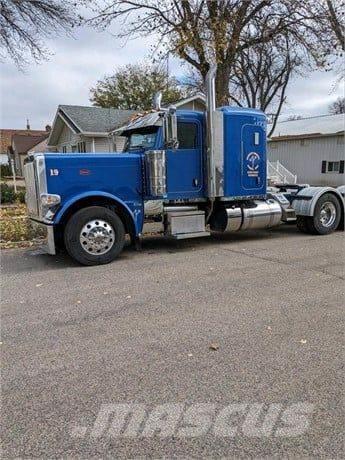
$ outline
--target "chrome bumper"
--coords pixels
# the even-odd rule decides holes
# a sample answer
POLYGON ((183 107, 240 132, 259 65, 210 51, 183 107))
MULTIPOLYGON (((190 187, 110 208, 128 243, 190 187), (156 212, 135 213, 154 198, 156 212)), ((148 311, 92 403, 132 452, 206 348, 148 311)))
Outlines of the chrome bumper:
POLYGON ((46 242, 47 243, 43 245, 41 249, 46 253, 51 255, 55 255, 56 253, 56 248, 54 234, 54 227, 51 225, 47 225, 42 222, 37 221, 33 219, 31 219, 34 223, 45 228, 47 233, 46 242))
POLYGON ((55 241, 54 234, 54 227, 50 225, 46 225, 47 231, 47 252, 48 254, 55 255, 56 253, 55 241))

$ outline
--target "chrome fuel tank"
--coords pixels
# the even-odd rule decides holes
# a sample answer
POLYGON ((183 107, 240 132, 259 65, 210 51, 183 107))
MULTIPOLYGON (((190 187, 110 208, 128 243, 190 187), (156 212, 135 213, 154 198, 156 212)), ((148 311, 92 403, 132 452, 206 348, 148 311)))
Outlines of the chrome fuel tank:
POLYGON ((273 200, 269 199, 267 200, 256 200, 252 202, 250 206, 246 205, 235 205, 221 208, 217 210, 210 220, 210 227, 212 231, 224 233, 229 233, 244 230, 262 229, 269 228, 279 225, 282 217, 282 210, 279 204, 273 200))

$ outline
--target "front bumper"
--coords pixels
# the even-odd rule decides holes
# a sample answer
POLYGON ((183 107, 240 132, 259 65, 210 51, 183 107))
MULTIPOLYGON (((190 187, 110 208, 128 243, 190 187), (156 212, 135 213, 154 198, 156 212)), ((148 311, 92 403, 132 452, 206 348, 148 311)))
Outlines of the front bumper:
POLYGON ((57 254, 56 253, 55 239, 54 232, 54 227, 51 225, 46 225, 47 231, 47 253, 53 255, 57 254))
POLYGON ((31 221, 40 226, 45 228, 47 233, 46 242, 42 247, 45 253, 52 255, 56 255, 56 248, 55 239, 54 226, 52 225, 47 225, 42 222, 38 221, 34 219, 31 219, 31 221))

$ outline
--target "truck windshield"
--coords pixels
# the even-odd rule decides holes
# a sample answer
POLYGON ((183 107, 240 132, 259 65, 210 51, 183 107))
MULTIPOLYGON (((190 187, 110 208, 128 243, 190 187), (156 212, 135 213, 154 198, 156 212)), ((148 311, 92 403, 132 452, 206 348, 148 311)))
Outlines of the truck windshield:
POLYGON ((126 140, 124 151, 128 151, 140 149, 147 149, 152 148, 155 144, 156 137, 157 135, 158 127, 153 126, 148 128, 142 129, 138 131, 134 131, 129 133, 126 140))

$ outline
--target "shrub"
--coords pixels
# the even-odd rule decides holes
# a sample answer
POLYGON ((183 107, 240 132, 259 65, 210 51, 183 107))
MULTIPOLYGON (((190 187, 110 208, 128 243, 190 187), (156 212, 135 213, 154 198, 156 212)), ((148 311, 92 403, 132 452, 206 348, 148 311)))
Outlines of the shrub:
POLYGON ((19 190, 16 195, 16 200, 21 203, 25 203, 25 189, 21 190, 19 190))
POLYGON ((1 177, 8 176, 12 176, 12 172, 11 167, 9 164, 3 164, 1 165, 0 166, 0 175, 1 177))
POLYGON ((0 202, 3 203, 14 203, 16 198, 16 195, 14 191, 13 187, 12 187, 5 183, 1 183, 0 186, 0 202))

